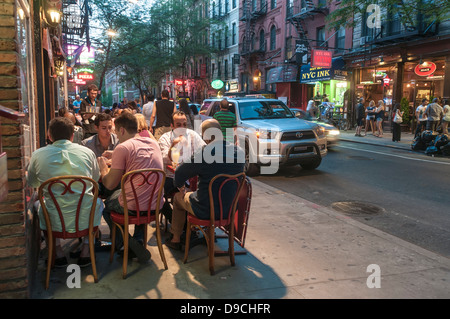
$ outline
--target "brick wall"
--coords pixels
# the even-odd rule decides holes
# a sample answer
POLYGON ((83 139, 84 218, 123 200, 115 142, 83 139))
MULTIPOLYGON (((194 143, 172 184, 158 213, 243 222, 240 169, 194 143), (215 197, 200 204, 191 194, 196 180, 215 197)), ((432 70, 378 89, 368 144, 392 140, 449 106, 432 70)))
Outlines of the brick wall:
MULTIPOLYGON (((23 156, 22 158, 23 140, 20 123, 4 118, 0 118, 3 151, 7 152, 8 162, 8 182, 9 192, 6 200, 0 203, 0 298, 27 298, 29 289, 28 249, 27 226, 25 211, 24 189, 25 185, 24 173, 22 168, 23 156)), ((15 0, 0 0, 0 104, 14 110, 21 110, 20 79, 18 73, 15 15, 16 16, 15 0)))

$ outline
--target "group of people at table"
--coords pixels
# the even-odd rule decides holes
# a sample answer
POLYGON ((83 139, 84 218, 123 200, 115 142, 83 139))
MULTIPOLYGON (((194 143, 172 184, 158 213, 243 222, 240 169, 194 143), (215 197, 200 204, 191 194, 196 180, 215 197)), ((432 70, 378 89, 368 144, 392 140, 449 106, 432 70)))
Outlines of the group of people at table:
MULTIPOLYGON (((242 149, 223 138, 220 123, 214 119, 205 120, 201 125, 202 136, 195 131, 187 128, 187 118, 184 112, 176 110, 173 103, 168 103, 168 92, 162 92, 162 104, 155 103, 156 131, 151 129, 142 114, 124 111, 117 117, 113 118, 110 114, 91 112, 87 105, 96 103, 97 88, 93 86, 88 88, 88 96, 80 108, 80 115, 86 124, 92 124, 97 133, 74 143, 76 120, 71 112, 64 112, 51 120, 48 126, 48 134, 49 144, 35 151, 32 155, 27 171, 27 179, 29 186, 38 188, 43 182, 53 177, 67 175, 76 175, 87 176, 99 182, 99 194, 93 226, 100 226, 102 215, 111 230, 112 225, 111 212, 124 213, 124 203, 121 192, 121 178, 128 172, 139 169, 152 168, 164 170, 166 177, 163 193, 173 195, 172 206, 168 203, 167 196, 161 198, 160 206, 162 211, 169 212, 171 237, 165 242, 170 249, 181 250, 181 239, 186 219, 186 211, 202 219, 210 219, 208 187, 211 179, 218 174, 237 174, 243 172, 245 166, 238 158, 243 158, 242 149), (202 154, 206 148, 216 154, 214 162, 207 162, 202 154), (195 192, 189 191, 188 180, 194 177, 198 177, 198 186, 195 192), (151 132, 159 133, 158 140, 151 132), (209 130, 214 134, 205 134, 209 130)), ((137 257, 140 262, 147 262, 151 256, 143 242, 145 225, 136 225, 133 236, 129 236, 129 257, 137 257)), ((75 232, 75 215, 78 199, 76 193, 71 200, 63 203, 63 207, 66 231, 75 232)), ((80 224, 87 226, 89 222, 89 212, 93 202, 93 193, 88 189, 82 202, 80 224)), ((83 240, 79 249, 78 265, 82 267, 91 265, 87 235, 83 240)), ((62 226, 57 213, 50 200, 46 200, 53 231, 61 231, 62 226)), ((136 191, 140 210, 147 212, 150 193, 145 188, 141 188, 136 191)), ((61 242, 57 238, 55 267, 65 267, 68 263, 61 242)), ((128 210, 131 214, 136 213, 136 204, 131 188, 125 190, 128 210)), ((115 249, 118 253, 123 252, 123 240, 121 232, 116 232, 115 249)), ((42 217, 41 208, 37 208, 39 212, 41 230, 47 228, 42 217)), ((156 208, 157 195, 150 204, 152 211, 156 208)), ((223 207, 230 207, 233 194, 230 191, 230 203, 222 202, 223 207)))

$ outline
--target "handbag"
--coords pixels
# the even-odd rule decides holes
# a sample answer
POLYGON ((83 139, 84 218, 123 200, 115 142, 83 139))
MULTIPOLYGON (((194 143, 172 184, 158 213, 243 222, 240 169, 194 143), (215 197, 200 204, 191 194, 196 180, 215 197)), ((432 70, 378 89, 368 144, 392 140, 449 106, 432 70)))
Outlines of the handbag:
POLYGON ((394 118, 394 122, 398 124, 402 123, 402 116, 398 116, 400 115, 397 113, 396 113, 394 118))

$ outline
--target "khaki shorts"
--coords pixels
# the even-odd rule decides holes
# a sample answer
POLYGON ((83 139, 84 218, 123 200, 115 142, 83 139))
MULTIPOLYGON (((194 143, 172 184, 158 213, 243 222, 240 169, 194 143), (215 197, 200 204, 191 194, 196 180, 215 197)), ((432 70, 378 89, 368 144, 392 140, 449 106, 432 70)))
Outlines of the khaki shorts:
POLYGON ((165 133, 171 131, 171 127, 169 126, 170 127, 164 126, 160 127, 159 127, 155 129, 155 133, 154 135, 157 141, 160 137, 165 133))

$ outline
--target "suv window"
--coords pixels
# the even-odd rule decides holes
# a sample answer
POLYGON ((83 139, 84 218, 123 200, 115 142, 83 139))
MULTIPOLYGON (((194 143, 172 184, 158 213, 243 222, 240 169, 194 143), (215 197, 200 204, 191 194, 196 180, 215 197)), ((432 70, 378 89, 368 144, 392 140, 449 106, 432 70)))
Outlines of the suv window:
POLYGON ((275 101, 239 101, 239 111, 241 120, 262 119, 288 118, 292 118, 296 116, 281 102, 275 101))
MULTIPOLYGON (((212 105, 210 109, 209 116, 213 117, 215 113, 219 111, 220 109, 220 101, 215 101, 213 105, 212 105)), ((229 110, 233 113, 235 114, 236 113, 235 104, 231 102, 229 102, 229 110)))

